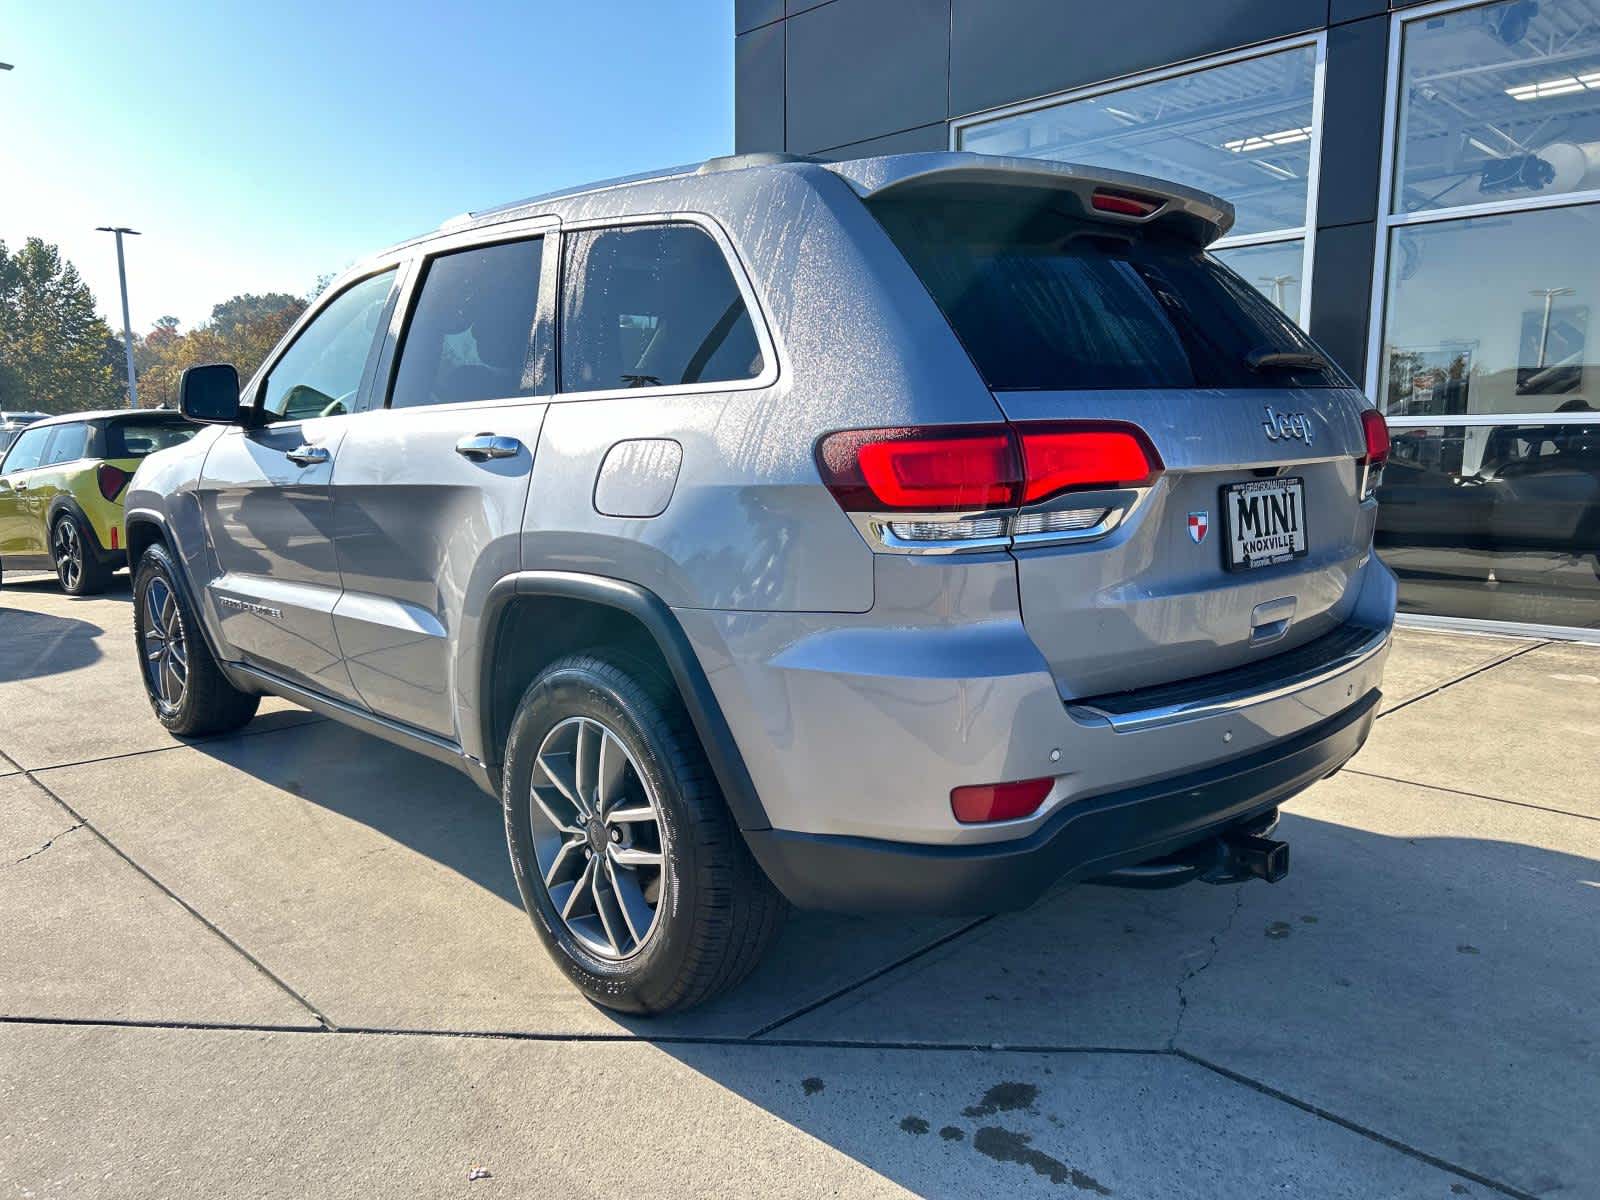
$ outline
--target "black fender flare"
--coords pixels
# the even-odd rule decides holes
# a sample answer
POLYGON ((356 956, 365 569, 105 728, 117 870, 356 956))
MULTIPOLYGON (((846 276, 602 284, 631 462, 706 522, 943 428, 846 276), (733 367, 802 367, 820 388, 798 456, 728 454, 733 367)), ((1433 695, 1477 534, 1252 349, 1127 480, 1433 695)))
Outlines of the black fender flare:
POLYGON ((504 608, 519 597, 564 597, 616 608, 637 620, 651 636, 668 667, 733 816, 742 830, 764 830, 771 827, 749 771, 703 668, 676 617, 658 595, 638 585, 604 576, 565 571, 525 570, 502 577, 490 590, 483 614, 483 629, 496 631, 482 646, 478 684, 482 746, 492 745, 492 663, 504 608))
POLYGON ((75 498, 68 493, 61 493, 51 499, 46 511, 45 523, 47 534, 53 531, 56 522, 62 513, 68 513, 77 519, 88 536, 89 546, 97 559, 104 562, 121 554, 122 550, 112 551, 100 545, 93 525, 75 498))

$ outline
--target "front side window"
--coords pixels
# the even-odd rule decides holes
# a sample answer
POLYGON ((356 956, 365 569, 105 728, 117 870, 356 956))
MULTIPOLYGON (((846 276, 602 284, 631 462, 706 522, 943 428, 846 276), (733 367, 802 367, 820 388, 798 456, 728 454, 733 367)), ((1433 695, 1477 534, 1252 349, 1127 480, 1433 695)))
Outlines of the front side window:
POLYGON ((45 452, 41 465, 55 465, 73 462, 85 457, 89 432, 88 424, 75 423, 56 427, 56 435, 45 452))
POLYGON ((403 344, 390 401, 392 408, 533 395, 540 383, 533 346, 533 331, 539 288, 542 239, 500 243, 441 255, 430 261, 403 344))
POLYGON ((24 429, 15 440, 0 467, 0 473, 8 474, 38 467, 54 427, 48 427, 24 429))
POLYGON ((569 392, 657 386, 682 386, 759 377, 765 363, 751 317, 719 247, 703 230, 685 224, 581 231, 565 237, 560 342, 560 387, 569 392))
POLYGON ((273 367, 264 384, 262 410, 270 417, 289 421, 345 413, 353 408, 396 273, 390 270, 353 284, 320 311, 273 367))

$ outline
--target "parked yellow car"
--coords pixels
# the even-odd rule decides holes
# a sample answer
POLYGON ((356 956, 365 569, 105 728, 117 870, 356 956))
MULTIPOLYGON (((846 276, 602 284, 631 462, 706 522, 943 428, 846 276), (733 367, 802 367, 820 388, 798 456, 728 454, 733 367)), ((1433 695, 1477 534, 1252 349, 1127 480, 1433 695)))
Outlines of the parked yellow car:
POLYGON ((26 426, 15 438, 0 461, 0 571, 54 570, 67 593, 83 596, 104 590, 115 571, 126 564, 122 497, 129 479, 144 455, 186 441, 198 429, 176 413, 157 409, 56 415, 26 426))

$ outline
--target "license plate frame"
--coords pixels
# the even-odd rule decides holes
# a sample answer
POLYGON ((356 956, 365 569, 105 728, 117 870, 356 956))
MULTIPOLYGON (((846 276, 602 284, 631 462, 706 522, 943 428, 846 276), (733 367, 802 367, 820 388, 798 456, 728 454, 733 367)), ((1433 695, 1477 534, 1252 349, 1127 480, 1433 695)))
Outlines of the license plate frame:
POLYGON ((1308 520, 1304 477, 1286 476, 1227 484, 1221 488, 1219 500, 1223 521, 1223 560, 1225 568, 1232 572, 1250 571, 1294 561, 1309 554, 1308 520), (1255 515, 1257 522, 1265 520, 1271 528, 1269 532, 1241 537, 1237 531, 1244 511, 1234 498, 1243 495, 1266 497, 1286 494, 1292 498, 1286 508, 1268 503, 1256 506, 1255 515), (1267 543, 1256 553, 1242 553, 1251 541, 1267 543))

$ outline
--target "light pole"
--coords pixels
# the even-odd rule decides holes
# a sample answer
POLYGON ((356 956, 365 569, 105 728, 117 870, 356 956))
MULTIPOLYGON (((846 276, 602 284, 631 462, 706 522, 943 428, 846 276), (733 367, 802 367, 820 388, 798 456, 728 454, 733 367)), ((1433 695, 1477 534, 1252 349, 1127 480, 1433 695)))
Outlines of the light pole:
POLYGON ((126 227, 97 227, 96 231, 111 232, 115 235, 123 317, 130 408, 138 408, 136 384, 136 375, 131 330, 123 244, 123 235, 138 236, 139 232, 126 227))

